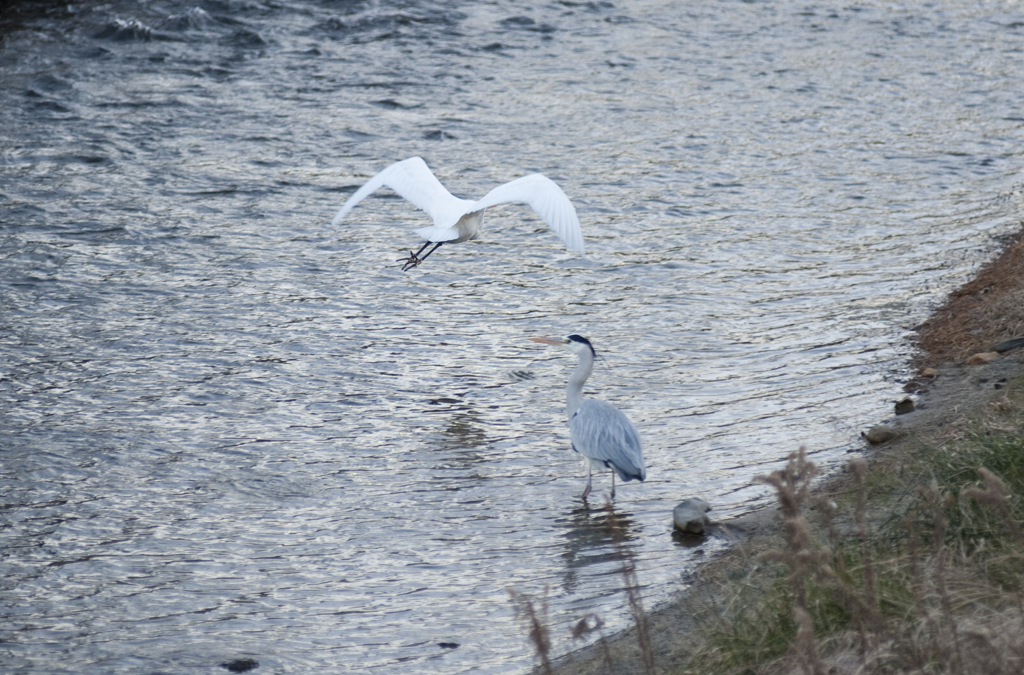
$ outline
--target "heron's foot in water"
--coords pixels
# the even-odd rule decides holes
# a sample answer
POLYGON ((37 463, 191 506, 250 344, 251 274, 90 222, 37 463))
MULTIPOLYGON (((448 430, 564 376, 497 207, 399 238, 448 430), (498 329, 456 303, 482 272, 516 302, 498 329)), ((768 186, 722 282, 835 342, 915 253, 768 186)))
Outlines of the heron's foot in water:
POLYGON ((411 251, 410 254, 407 258, 398 259, 397 262, 403 262, 402 270, 403 272, 416 267, 424 261, 419 258, 417 254, 411 251))

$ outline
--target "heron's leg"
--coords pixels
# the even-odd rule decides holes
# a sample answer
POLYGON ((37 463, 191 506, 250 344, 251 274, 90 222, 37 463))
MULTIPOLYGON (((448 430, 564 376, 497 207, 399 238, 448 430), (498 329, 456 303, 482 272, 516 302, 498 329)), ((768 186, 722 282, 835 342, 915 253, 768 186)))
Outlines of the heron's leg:
POLYGON ((612 474, 612 480, 611 495, 611 499, 615 499, 615 472, 613 469, 612 474))
POLYGON ((586 501, 587 497, 590 493, 592 488, 592 470, 588 462, 588 481, 585 489, 582 496, 582 500, 586 501))
MULTIPOLYGON (((406 271, 411 268, 419 265, 427 256, 423 256, 422 260, 419 256, 432 242, 428 240, 416 253, 410 252, 410 256, 406 258, 400 259, 398 261, 406 263, 403 266, 402 271, 406 271)), ((430 252, 432 253, 437 247, 436 245, 430 252)))

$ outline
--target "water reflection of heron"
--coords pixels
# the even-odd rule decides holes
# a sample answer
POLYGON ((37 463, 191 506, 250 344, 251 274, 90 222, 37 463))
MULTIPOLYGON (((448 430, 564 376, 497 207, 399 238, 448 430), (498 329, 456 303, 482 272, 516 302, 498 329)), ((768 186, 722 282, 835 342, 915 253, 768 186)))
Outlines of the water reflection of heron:
POLYGON ((566 528, 562 535, 564 551, 562 557, 565 563, 563 584, 567 590, 572 590, 576 585, 579 572, 586 567, 620 561, 638 537, 638 533, 634 531, 636 526, 629 513, 619 512, 609 503, 606 508, 598 510, 589 509, 586 505, 571 510, 567 518, 562 518, 555 522, 566 528))

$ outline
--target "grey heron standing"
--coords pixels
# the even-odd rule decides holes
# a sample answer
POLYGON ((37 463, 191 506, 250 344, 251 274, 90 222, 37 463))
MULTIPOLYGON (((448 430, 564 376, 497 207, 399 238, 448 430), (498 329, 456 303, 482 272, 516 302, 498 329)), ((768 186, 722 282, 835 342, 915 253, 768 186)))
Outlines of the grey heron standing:
POLYGON ((379 172, 349 198, 333 219, 332 226, 337 226, 355 205, 382 186, 388 187, 427 213, 434 221, 433 226, 419 228, 415 232, 428 241, 419 250, 403 260, 403 271, 416 267, 444 243, 457 243, 476 238, 481 230, 484 210, 501 203, 524 202, 531 206, 569 248, 579 253, 584 253, 583 237, 575 208, 560 187, 542 174, 531 174, 498 186, 478 201, 464 200, 454 196, 439 182, 421 157, 413 157, 392 164, 379 172), (421 259, 420 255, 433 242, 433 247, 421 259))
POLYGON ((585 382, 591 374, 596 353, 590 341, 582 336, 573 334, 561 339, 543 338, 530 338, 535 342, 564 346, 579 356, 579 362, 574 372, 570 375, 566 397, 571 440, 573 449, 587 458, 588 472, 588 481, 582 497, 585 501, 592 488, 592 472, 593 468, 613 470, 611 496, 615 497, 615 473, 624 481, 636 479, 644 481, 646 476, 641 443, 637 429, 625 414, 610 404, 600 400, 584 399, 582 391, 585 382))

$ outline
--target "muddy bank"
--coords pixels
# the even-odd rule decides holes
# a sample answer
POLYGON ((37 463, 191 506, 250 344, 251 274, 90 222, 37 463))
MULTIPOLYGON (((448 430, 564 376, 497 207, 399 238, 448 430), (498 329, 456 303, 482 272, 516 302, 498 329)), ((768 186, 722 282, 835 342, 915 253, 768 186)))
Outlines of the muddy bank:
MULTIPOLYGON (((1004 382, 1024 373, 1024 347, 1005 349, 1007 341, 1024 336, 1024 228, 1002 242, 1002 249, 991 263, 982 268, 974 279, 956 291, 916 330, 918 352, 914 361, 917 376, 905 386, 915 404, 913 412, 878 421, 896 433, 894 438, 871 448, 869 462, 899 461, 900 456, 920 447, 922 440, 938 443, 964 426, 967 417, 998 398, 1004 382), (996 351, 987 363, 968 365, 973 355, 996 351)), ((696 571, 683 595, 648 612, 647 621, 657 671, 668 671, 683 664, 694 648, 695 634, 691 606, 718 601, 731 580, 742 578, 757 561, 760 553, 778 546, 781 539, 781 521, 775 508, 768 508, 719 525, 712 536, 725 536, 736 542, 730 549, 696 571)), ((635 626, 557 660, 554 671, 560 675, 594 674, 627 675, 644 672, 635 626)), ((846 474, 824 480, 817 490, 823 495, 844 493, 851 488, 846 474)), ((878 495, 879 502, 889 504, 892 495, 878 495)))

